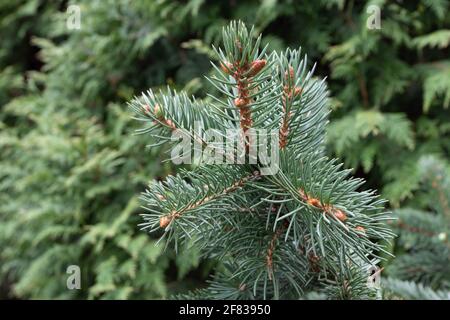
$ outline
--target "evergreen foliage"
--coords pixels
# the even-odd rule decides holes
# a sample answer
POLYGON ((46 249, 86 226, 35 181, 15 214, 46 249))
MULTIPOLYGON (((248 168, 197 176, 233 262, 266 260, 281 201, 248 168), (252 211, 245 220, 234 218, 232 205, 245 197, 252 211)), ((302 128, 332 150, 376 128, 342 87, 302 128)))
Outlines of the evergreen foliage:
POLYGON ((387 266, 387 274, 394 279, 387 281, 387 288, 401 297, 421 299, 450 299, 450 244, 448 239, 450 224, 450 169, 447 163, 433 156, 427 156, 420 159, 418 164, 420 175, 421 187, 415 196, 415 207, 420 209, 404 208, 397 211, 398 220, 394 223, 396 231, 399 235, 395 250, 397 257, 387 266))
MULTIPOLYGON (((8 0, 0 3, 0 142, 0 297, 32 298, 133 298, 164 297, 186 285, 181 280, 199 261, 199 255, 191 250, 180 250, 175 257, 169 249, 164 253, 153 247, 154 241, 136 231, 138 201, 135 197, 151 177, 162 178, 173 170, 166 164, 160 164, 162 149, 144 152, 147 142, 130 134, 134 126, 124 109, 126 100, 149 87, 156 93, 161 86, 188 93, 175 95, 200 112, 196 119, 211 119, 201 114, 202 106, 218 103, 206 94, 221 96, 222 85, 203 79, 203 73, 213 77, 216 72, 208 60, 218 63, 220 57, 209 47, 220 44, 223 26, 231 19, 241 19, 265 34, 260 43, 269 51, 282 52, 288 47, 302 47, 312 61, 318 61, 315 76, 328 77, 331 109, 325 153, 342 158, 346 167, 354 167, 356 176, 367 178, 369 188, 380 190, 395 208, 400 206, 400 221, 406 221, 410 213, 417 227, 429 228, 428 220, 443 214, 428 201, 430 194, 423 191, 423 174, 418 163, 424 155, 433 154, 444 160, 448 158, 450 146, 449 123, 449 39, 450 19, 448 2, 424 0, 404 1, 343 0, 296 1, 284 0, 242 1, 52 0, 8 0), (67 264, 81 263, 83 282, 81 291, 67 291, 65 284, 67 264), (69 30, 66 25, 69 5, 78 5, 81 10, 81 30, 69 30), (381 29, 367 29, 369 5, 379 6, 381 14, 381 29), (187 103, 192 93, 201 98, 187 103), (146 281, 154 283, 156 290, 148 289, 146 281), (138 255, 133 247, 142 246, 138 255)), ((449 291, 430 282, 414 283, 430 276, 408 276, 387 265, 382 273, 406 289, 392 297, 426 297, 415 293, 422 290, 449 291)), ((393 251, 399 256, 415 251, 403 243, 412 236, 400 229, 393 251)), ((303 299, 331 297, 340 291, 338 285, 333 292, 305 293, 303 299)), ((217 278, 216 292, 225 288, 222 278, 236 266, 223 267, 217 278)), ((227 125, 222 117, 213 116, 216 122, 202 123, 205 128, 227 125)), ((324 127, 320 127, 314 134, 321 135, 324 127)), ((280 125, 270 117, 272 126, 280 125)), ((258 114, 262 122, 266 115, 258 114)), ((445 232, 442 227, 435 232, 445 232)))
MULTIPOLYGON (((261 160, 256 164, 210 164, 202 162, 192 170, 183 170, 177 175, 152 183, 142 197, 147 214, 143 214, 142 228, 151 232, 162 229, 167 244, 173 244, 176 251, 189 250, 188 244, 194 242, 205 257, 218 258, 225 263, 225 270, 219 270, 209 288, 199 292, 201 298, 281 299, 302 298, 308 292, 323 292, 330 299, 365 299, 376 295, 376 290, 367 286, 369 266, 375 266, 385 251, 378 241, 390 239, 393 235, 385 223, 389 218, 383 207, 384 202, 371 191, 357 191, 364 181, 349 177, 349 170, 342 170, 341 165, 323 155, 323 144, 328 111, 326 83, 313 77, 307 61, 298 50, 289 49, 280 53, 269 53, 264 49, 260 50, 260 36, 255 39, 253 29, 249 31, 242 22, 233 22, 223 30, 223 46, 215 50, 219 58, 215 74, 208 78, 221 94, 212 97, 212 102, 198 102, 172 92, 154 94, 151 90, 129 103, 137 118, 144 123, 143 133, 150 133, 154 140, 170 139, 177 129, 200 140, 202 147, 208 148, 212 142, 203 134, 211 128, 223 133, 228 129, 234 129, 244 134, 253 128, 278 129, 280 154, 279 170, 275 174, 263 175, 261 160), (199 128, 192 132, 196 121, 199 128)), ((246 155, 256 142, 242 139, 246 155)), ((230 153, 233 159, 240 154, 236 148, 230 153)))
POLYGON ((389 278, 382 281, 387 289, 387 293, 385 293, 386 298, 395 299, 399 299, 399 297, 404 299, 425 300, 450 300, 450 293, 447 291, 436 291, 419 283, 414 282, 410 281, 403 281, 389 278))
POLYGON ((420 184, 416 163, 420 157, 429 153, 448 155, 450 143, 448 134, 450 87, 449 79, 450 74, 448 54, 450 20, 448 12, 450 3, 443 1, 412 1, 405 3, 382 1, 366 1, 364 2, 351 2, 343 11, 346 29, 339 30, 331 39, 339 39, 337 44, 330 47, 326 54, 326 60, 330 62, 332 83, 336 83, 336 87, 332 88, 336 102, 339 120, 333 122, 330 127, 329 144, 337 155, 345 158, 345 163, 354 167, 360 167, 366 173, 372 172, 370 181, 383 186, 383 193, 395 207, 411 197, 420 184), (381 8, 381 29, 370 30, 366 27, 367 9, 374 4, 381 8), (430 135, 429 127, 422 126, 433 126, 437 135, 430 135), (356 16, 355 11, 362 13, 356 16))
MULTIPOLYGON (((34 7, 26 1, 16 1, 17 8, 1 21, 6 24, 10 15, 30 14, 36 19, 21 25, 27 35, 44 24, 54 22, 46 39, 33 37, 33 43, 40 48, 39 57, 44 66, 41 70, 29 70, 27 82, 20 80, 25 93, 3 105, 0 120, 1 167, 0 173, 0 278, 8 297, 33 298, 77 298, 108 299, 160 298, 169 295, 169 282, 182 277, 200 262, 197 255, 186 256, 181 260, 153 245, 156 241, 138 233, 136 228, 138 203, 137 194, 149 178, 171 172, 170 166, 161 164, 157 150, 142 154, 146 142, 130 135, 133 130, 130 119, 121 105, 132 93, 132 88, 138 83, 149 85, 162 82, 162 78, 154 77, 155 72, 163 74, 168 65, 160 64, 160 69, 143 69, 141 65, 146 57, 142 56, 161 35, 160 31, 148 29, 148 16, 143 14, 144 1, 130 7, 128 1, 84 1, 82 11, 82 29, 77 31, 66 29, 66 12, 55 14, 54 2, 34 1, 34 7), (71 265, 80 265, 82 279, 81 290, 68 290, 66 286, 66 268, 71 265), (177 274, 169 273, 172 263, 181 266, 177 274), (51 20, 45 15, 37 18, 41 12, 52 12, 51 20), (134 18, 123 20, 121 15, 129 15, 134 18)), ((1 76, 7 77, 3 98, 18 94, 10 87, 17 75, 9 71, 28 67, 24 65, 5 69, 1 76)), ((15 47, 21 45, 22 38, 10 39, 11 43, 2 58, 2 64, 10 64, 14 57, 15 47)), ((148 54, 161 51, 156 45, 148 54)))

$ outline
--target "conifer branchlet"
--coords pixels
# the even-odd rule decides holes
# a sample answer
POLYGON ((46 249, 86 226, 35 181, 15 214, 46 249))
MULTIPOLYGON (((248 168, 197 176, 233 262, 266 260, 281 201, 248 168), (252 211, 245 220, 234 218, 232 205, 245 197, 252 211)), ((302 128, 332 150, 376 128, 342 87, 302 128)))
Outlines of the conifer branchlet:
MULTIPOLYGON (((364 181, 349 177, 350 172, 323 155, 323 145, 328 112, 327 90, 325 82, 313 76, 313 70, 307 70, 307 61, 298 50, 289 49, 281 53, 268 53, 265 48, 260 50, 261 36, 257 37, 240 22, 233 22, 223 30, 223 48, 214 49, 220 61, 215 67, 216 73, 208 79, 218 92, 211 94, 212 101, 199 101, 171 91, 155 94, 151 91, 133 100, 130 104, 137 116, 146 126, 141 132, 148 132, 160 142, 171 142, 172 130, 180 130, 202 142, 202 148, 211 145, 206 133, 211 128, 225 135, 226 130, 236 130, 244 135, 252 130, 272 130, 279 134, 277 172, 269 175, 262 174, 262 160, 253 163, 221 164, 202 163, 193 170, 183 170, 178 175, 167 177, 165 181, 152 183, 142 197, 148 213, 143 214, 142 228, 151 231, 162 230, 167 244, 173 243, 179 250, 189 250, 188 244, 197 245, 205 256, 220 259, 225 267, 215 275, 209 289, 200 291, 202 298, 301 298, 309 292, 325 293, 331 298, 358 298, 374 296, 374 290, 362 280, 368 278, 367 269, 376 265, 383 255, 389 254, 379 242, 394 236, 385 222, 390 219, 384 208, 384 202, 372 191, 357 191, 364 181)), ((245 153, 249 153, 255 142, 245 138, 245 153)), ((232 157, 239 151, 236 146, 232 150, 232 157)))

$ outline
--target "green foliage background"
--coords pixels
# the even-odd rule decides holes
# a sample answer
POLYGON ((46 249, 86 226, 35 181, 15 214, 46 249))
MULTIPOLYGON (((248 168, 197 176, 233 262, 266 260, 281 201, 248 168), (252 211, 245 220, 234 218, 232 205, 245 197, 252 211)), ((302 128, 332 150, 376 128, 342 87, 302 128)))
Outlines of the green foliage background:
MULTIPOLYGON (((241 19, 264 34, 263 42, 274 50, 300 46, 317 65, 317 75, 328 76, 334 110, 328 135, 329 154, 338 156, 390 200, 393 208, 401 206, 432 211, 433 202, 423 194, 423 157, 432 154, 447 162, 450 149, 450 3, 444 0, 398 1, 314 1, 274 0, 252 1, 79 0, 75 1, 11 0, 0 4, 0 199, 0 297, 19 298, 100 298, 109 299, 162 298, 205 281, 211 262, 200 262, 195 253, 174 255, 154 246, 155 241, 137 229, 140 211, 137 197, 150 179, 164 176, 175 169, 160 161, 162 150, 144 148, 149 143, 141 136, 135 136, 126 101, 146 89, 170 86, 206 98, 205 93, 213 89, 201 75, 210 72, 211 44, 218 45, 222 28, 230 19, 241 19), (80 265, 82 272, 82 290, 66 290, 66 267, 72 264, 80 265), (80 6, 81 30, 69 30, 66 23, 69 16, 66 10, 71 4, 80 6), (366 28, 371 4, 381 7, 381 30, 366 28)), ((398 273, 393 266, 391 275, 408 280, 418 280, 398 273)), ((433 287, 445 290, 449 287, 433 287)))

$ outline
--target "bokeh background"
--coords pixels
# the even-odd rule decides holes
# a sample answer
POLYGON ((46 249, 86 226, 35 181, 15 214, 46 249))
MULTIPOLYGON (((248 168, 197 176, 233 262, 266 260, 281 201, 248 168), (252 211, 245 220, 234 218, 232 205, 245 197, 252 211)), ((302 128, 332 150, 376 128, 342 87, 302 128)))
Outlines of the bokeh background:
POLYGON ((375 188, 390 201, 391 209, 406 221, 412 217, 414 226, 399 231, 400 237, 389 247, 399 258, 384 263, 384 274, 400 279, 418 281, 437 290, 450 290, 448 229, 450 222, 448 164, 450 145, 450 2, 445 0, 381 1, 324 0, 308 1, 280 0, 245 1, 91 0, 8 0, 0 3, 0 298, 111 299, 158 299, 204 285, 217 261, 203 261, 195 250, 177 253, 154 245, 157 238, 139 231, 140 194, 151 179, 159 179, 176 170, 169 162, 163 163, 164 149, 147 149, 148 137, 133 135, 136 126, 126 103, 144 90, 171 87, 208 100, 206 93, 213 90, 203 76, 213 71, 209 60, 216 61, 210 45, 220 45, 222 27, 233 19, 240 19, 264 34, 263 42, 271 51, 301 46, 311 63, 317 62, 316 75, 328 78, 332 111, 327 141, 329 155, 338 157, 359 176, 368 179, 365 188, 375 188), (70 265, 80 265, 82 275, 81 290, 68 290, 66 268, 70 265), (71 4, 79 7, 80 28, 71 28, 67 22, 73 11, 66 11, 71 4), (374 12, 372 4, 381 10, 381 28, 368 28, 368 20, 374 12), (430 241, 427 251, 431 256, 417 255, 414 246, 430 241), (437 178, 428 184, 423 184, 433 168, 438 169, 437 178), (416 232, 426 228, 423 216, 434 223, 432 232, 416 232))

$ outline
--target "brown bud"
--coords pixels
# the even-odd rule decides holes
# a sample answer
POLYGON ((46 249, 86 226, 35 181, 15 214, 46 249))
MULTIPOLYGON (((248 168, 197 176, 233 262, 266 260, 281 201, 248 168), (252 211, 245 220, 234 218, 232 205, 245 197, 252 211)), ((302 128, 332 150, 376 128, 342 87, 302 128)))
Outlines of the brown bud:
POLYGON ((257 75, 265 66, 266 64, 266 60, 262 59, 264 60, 256 60, 252 62, 249 70, 247 75, 250 77, 257 75))
POLYGON ((248 100, 243 98, 237 98, 234 101, 234 105, 235 103, 236 107, 240 108, 246 106, 248 104, 248 100))
POLYGON ((318 263, 320 260, 320 258, 312 252, 310 252, 310 254, 308 256, 309 261, 313 263, 318 263))
POLYGON ((155 104, 154 109, 154 114, 156 118, 161 120, 162 118, 163 120, 164 116, 162 110, 162 109, 159 104, 155 104))
POLYGON ((149 114, 150 112, 150 107, 146 104, 142 106, 146 114, 149 114))
POLYGON ((346 214, 342 211, 338 209, 336 209, 333 213, 334 216, 339 220, 343 222, 347 219, 347 218, 346 214))
POLYGON ((164 216, 160 217, 160 226, 161 228, 165 228, 169 225, 172 220, 169 216, 164 216))
POLYGON ((294 79, 295 73, 293 67, 289 66, 289 71, 290 72, 286 71, 284 76, 286 81, 290 81, 294 79))
POLYGON ((365 234, 365 228, 361 226, 358 226, 354 229, 357 231, 363 234, 365 234))
POLYGON ((226 61, 222 63, 221 61, 220 66, 223 72, 227 74, 231 74, 233 71, 233 65, 230 63, 226 61))
POLYGON ((304 190, 303 189, 299 189, 299 193, 302 199, 307 199, 307 196, 304 190))
POLYGON ((156 194, 157 198, 162 201, 166 199, 165 198, 164 196, 160 194, 156 194))
POLYGON ((290 87, 288 86, 284 86, 284 92, 287 96, 289 98, 296 97, 302 94, 302 88, 300 87, 295 87, 294 89, 290 89, 290 87))
POLYGON ((302 87, 295 87, 294 92, 294 96, 299 96, 302 92, 303 88, 302 90, 302 87))
POLYGON ((308 204, 309 204, 315 207, 320 207, 321 205, 320 201, 318 199, 314 198, 310 198, 307 200, 308 204))
POLYGON ((175 129, 176 127, 173 121, 169 119, 165 121, 165 124, 172 129, 175 129))
POLYGON ((320 270, 320 264, 319 266, 320 259, 318 256, 311 252, 308 256, 309 263, 310 263, 311 270, 314 272, 319 272, 320 270))

